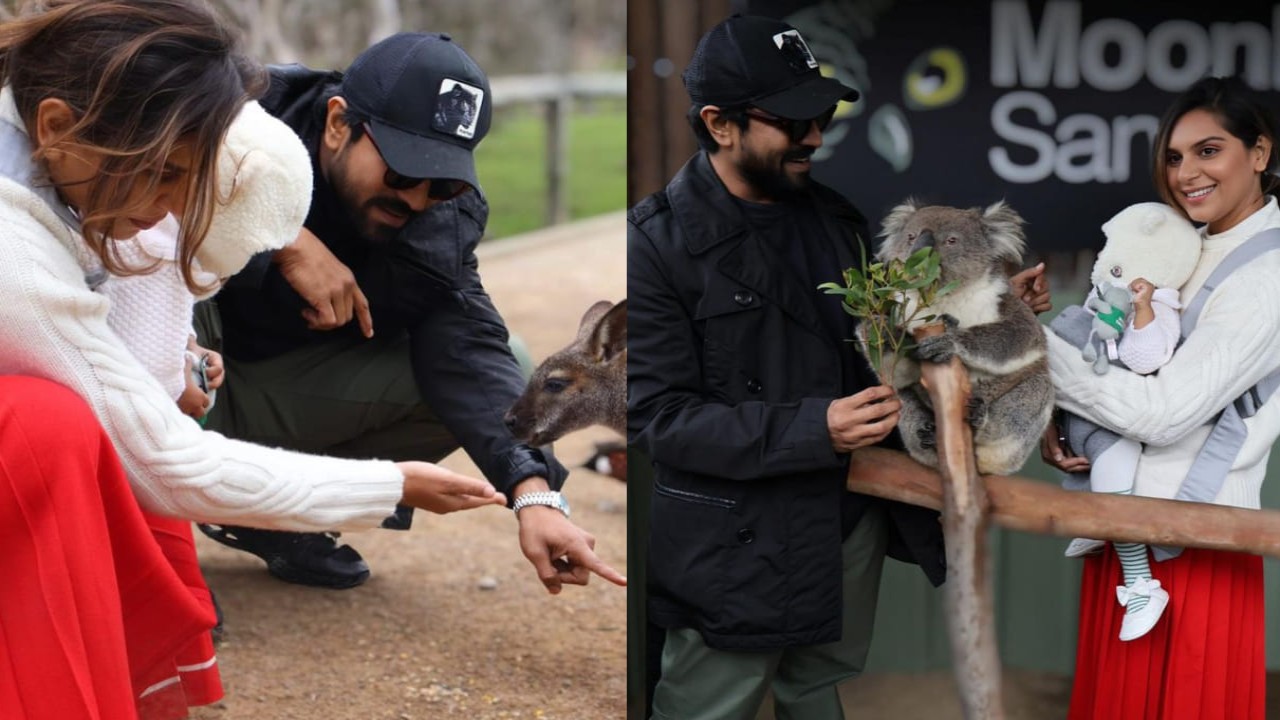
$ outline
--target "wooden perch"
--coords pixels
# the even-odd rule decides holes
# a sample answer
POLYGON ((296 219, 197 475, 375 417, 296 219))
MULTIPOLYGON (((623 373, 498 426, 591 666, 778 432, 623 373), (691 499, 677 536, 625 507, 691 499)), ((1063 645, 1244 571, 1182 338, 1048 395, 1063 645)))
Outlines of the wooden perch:
MULTIPOLYGON (((946 482, 942 483, 943 527, 948 574, 943 590, 953 664, 965 717, 969 720, 1004 720, 1001 692, 1001 670, 995 633, 989 553, 987 549, 987 497, 983 482, 977 471, 972 442, 972 433, 966 417, 970 388, 967 372, 957 357, 946 363, 921 362, 922 384, 928 392, 935 414, 936 438, 940 472, 946 482)), ((928 326, 915 331, 917 339, 943 331, 941 326, 928 326)), ((856 474, 851 466, 850 479, 856 474)))
MULTIPOLYGON (((1066 537, 1084 537, 1128 542, 1244 552, 1280 558, 1280 511, 1249 509, 1142 497, 1067 491, 1046 482, 1020 476, 980 476, 985 486, 989 516, 996 525, 1022 531, 1066 537)), ((865 448, 852 453, 848 488, 853 491, 944 511, 942 475, 901 452, 879 448, 865 448)))

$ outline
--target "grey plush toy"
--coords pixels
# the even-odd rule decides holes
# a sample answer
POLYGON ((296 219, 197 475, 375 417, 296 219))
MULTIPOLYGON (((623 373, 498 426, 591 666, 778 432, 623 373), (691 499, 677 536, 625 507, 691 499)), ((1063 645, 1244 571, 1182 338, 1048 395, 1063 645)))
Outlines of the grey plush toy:
POLYGON ((1093 363, 1093 368, 1096 374, 1105 374, 1109 368, 1114 346, 1122 334, 1128 318, 1133 308, 1132 294, 1127 287, 1114 285, 1105 281, 1097 289, 1096 294, 1091 294, 1086 301, 1085 306, 1094 313, 1088 340, 1082 349, 1082 358, 1087 362, 1093 363))

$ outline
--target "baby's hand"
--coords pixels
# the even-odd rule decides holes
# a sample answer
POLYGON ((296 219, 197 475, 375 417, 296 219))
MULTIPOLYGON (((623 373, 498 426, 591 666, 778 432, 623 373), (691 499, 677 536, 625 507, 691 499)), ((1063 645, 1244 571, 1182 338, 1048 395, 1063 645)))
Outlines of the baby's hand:
POLYGON ((191 356, 187 355, 185 361, 185 369, 184 376, 186 380, 186 386, 177 401, 180 411, 198 421, 208 413, 209 397, 204 391, 199 388, 193 377, 192 372, 191 356))
POLYGON ((1149 307, 1154 290, 1154 286, 1144 278, 1139 277, 1135 279, 1130 283, 1129 288, 1133 295, 1133 302, 1136 307, 1149 307))
POLYGON ((188 342, 188 351, 198 358, 206 358, 206 375, 208 383, 208 389, 211 391, 219 389, 225 380, 223 359, 220 353, 200 346, 193 335, 188 342))

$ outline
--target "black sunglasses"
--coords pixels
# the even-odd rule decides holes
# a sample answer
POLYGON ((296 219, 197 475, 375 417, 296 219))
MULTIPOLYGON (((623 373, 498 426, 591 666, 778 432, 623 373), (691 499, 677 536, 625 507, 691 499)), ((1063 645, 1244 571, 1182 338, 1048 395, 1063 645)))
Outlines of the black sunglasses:
POLYGON ((387 167, 383 177, 383 183, 390 189, 403 191, 413 189, 425 182, 429 183, 428 192, 428 197, 433 200, 444 201, 455 198, 470 189, 470 185, 463 180, 447 179, 416 178, 402 175, 391 169, 389 164, 373 136, 368 123, 363 123, 364 132, 387 167))
POLYGON ((773 126, 786 132, 792 143, 800 143, 809 133, 812 125, 816 124, 819 132, 823 132, 830 124, 837 108, 833 106, 822 114, 812 118, 804 119, 788 119, 779 117, 756 108, 748 108, 744 111, 747 116, 773 126))

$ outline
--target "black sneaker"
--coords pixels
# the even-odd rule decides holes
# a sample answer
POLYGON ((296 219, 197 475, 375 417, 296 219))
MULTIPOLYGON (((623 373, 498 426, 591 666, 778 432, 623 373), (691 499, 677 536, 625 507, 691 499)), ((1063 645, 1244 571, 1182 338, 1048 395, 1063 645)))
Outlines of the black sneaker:
POLYGON ((210 597, 214 608, 216 619, 216 623, 214 627, 211 631, 211 637, 214 645, 220 645, 224 637, 224 616, 215 594, 210 589, 210 597))
POLYGON ((210 538, 224 545, 256 555, 267 563, 268 572, 274 577, 291 583, 335 589, 353 588, 362 584, 370 577, 370 569, 358 552, 350 546, 336 544, 337 533, 297 533, 218 525, 198 524, 199 529, 210 538))

